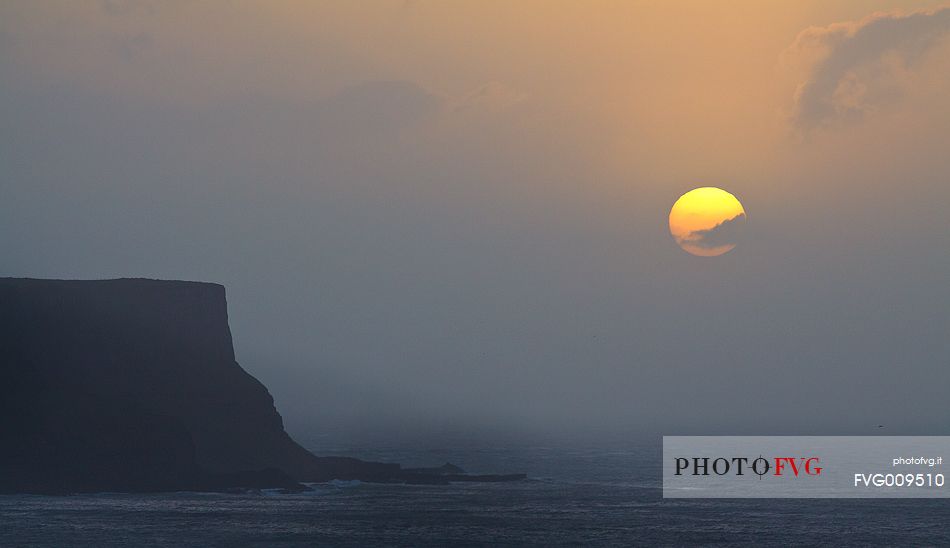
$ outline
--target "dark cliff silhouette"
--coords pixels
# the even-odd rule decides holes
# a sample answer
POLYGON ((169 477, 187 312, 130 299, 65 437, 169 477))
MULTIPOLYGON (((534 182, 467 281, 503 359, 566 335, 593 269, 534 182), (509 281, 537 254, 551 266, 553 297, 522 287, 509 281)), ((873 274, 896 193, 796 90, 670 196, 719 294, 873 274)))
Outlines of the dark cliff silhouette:
POLYGON ((341 457, 315 457, 288 436, 268 390, 235 362, 228 322, 224 287, 216 284, 136 279, 81 281, 0 279, 0 492, 60 493, 94 491, 155 491, 279 487, 299 490, 300 483, 344 479, 430 483, 520 479, 523 475, 469 476, 457 469, 402 469, 398 464, 376 463, 341 457))

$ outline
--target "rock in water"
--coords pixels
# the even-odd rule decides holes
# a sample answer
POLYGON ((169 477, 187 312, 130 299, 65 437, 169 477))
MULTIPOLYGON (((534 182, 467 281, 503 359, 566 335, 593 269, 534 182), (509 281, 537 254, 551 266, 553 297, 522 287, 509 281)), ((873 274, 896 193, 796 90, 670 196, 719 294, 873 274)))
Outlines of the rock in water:
POLYGON ((213 284, 146 280, 62 281, 4 279, 0 283, 0 431, 0 490, 21 492, 140 491, 242 487, 292 487, 294 478, 307 481, 347 475, 359 476, 385 466, 358 462, 322 462, 294 442, 285 431, 268 390, 235 362, 228 322, 224 287, 213 284))
POLYGON ((424 471, 405 472, 396 464, 375 463, 340 457, 315 457, 290 438, 266 388, 236 363, 228 323, 224 286, 207 283, 131 279, 84 281, 0 279, 0 492, 41 492, 209 490, 278 487, 294 491, 300 483, 344 479, 371 481, 417 481, 424 471))

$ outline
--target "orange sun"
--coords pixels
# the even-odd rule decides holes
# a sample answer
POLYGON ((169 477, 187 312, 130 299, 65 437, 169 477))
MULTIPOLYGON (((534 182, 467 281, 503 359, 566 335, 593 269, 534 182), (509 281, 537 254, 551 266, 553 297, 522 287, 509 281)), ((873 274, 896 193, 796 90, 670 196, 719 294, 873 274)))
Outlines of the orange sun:
POLYGON ((714 187, 700 187, 684 194, 674 203, 669 216, 669 225, 670 233, 681 248, 694 255, 708 257, 722 255, 735 247, 745 223, 746 215, 742 205, 737 198, 728 192, 714 187))

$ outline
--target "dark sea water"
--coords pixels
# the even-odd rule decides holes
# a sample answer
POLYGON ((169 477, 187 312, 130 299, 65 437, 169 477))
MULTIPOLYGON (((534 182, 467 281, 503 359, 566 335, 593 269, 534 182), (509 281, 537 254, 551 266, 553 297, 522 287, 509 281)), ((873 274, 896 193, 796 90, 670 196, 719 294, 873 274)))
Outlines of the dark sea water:
POLYGON ((495 446, 458 449, 367 450, 351 449, 350 455, 414 465, 437 465, 449 460, 472 472, 526 471, 531 479, 514 483, 431 486, 386 485, 346 482, 314 485, 314 491, 293 496, 266 492, 237 495, 182 493, 147 495, 102 494, 61 497, 29 496, 0 496, 0 546, 368 546, 391 545, 429 546, 458 545, 723 545, 728 544, 787 545, 950 545, 950 502, 933 500, 663 500, 659 484, 660 447, 588 448, 495 446))

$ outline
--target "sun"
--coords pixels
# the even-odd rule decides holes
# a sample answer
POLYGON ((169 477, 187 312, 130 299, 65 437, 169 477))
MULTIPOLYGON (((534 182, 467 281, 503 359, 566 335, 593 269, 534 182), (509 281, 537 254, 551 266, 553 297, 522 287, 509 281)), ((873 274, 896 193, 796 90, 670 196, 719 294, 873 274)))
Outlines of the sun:
POLYGON ((707 257, 717 256, 727 253, 735 247, 745 223, 746 215, 743 206, 735 196, 721 189, 713 187, 700 187, 683 194, 673 205, 669 215, 669 225, 670 233, 681 248, 693 255, 707 257))

